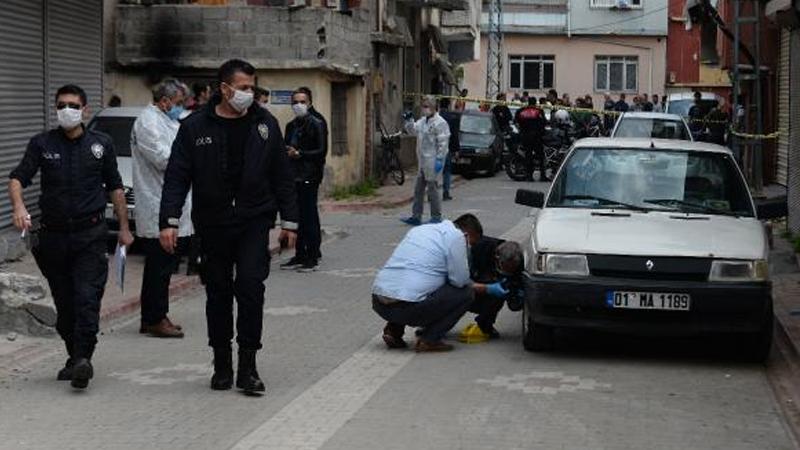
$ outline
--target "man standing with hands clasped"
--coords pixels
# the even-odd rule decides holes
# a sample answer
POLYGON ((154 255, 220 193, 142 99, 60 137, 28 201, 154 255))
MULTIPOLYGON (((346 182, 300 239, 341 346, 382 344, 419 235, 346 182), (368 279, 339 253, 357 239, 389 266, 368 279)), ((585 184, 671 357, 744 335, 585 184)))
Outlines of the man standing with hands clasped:
POLYGON ((38 266, 48 282, 57 311, 57 331, 65 343, 69 358, 57 376, 57 380, 71 380, 72 388, 85 389, 93 375, 92 358, 97 340, 100 308, 108 273, 106 250, 107 227, 104 219, 107 191, 110 195, 119 223, 119 245, 130 246, 134 241, 129 229, 126 204, 111 138, 104 134, 86 129, 81 125, 87 102, 86 94, 79 86, 65 85, 58 89, 55 100, 59 127, 34 136, 30 141, 21 163, 10 173, 9 192, 13 208, 15 226, 25 233, 30 232, 31 221, 22 197, 22 189, 30 185, 35 174, 40 170, 42 190, 39 203, 42 213, 38 244, 31 249, 38 266))
POLYGON ((298 216, 294 179, 278 122, 267 110, 254 103, 255 68, 245 61, 234 59, 223 64, 217 72, 221 90, 213 96, 207 107, 183 121, 177 135, 166 171, 160 211, 161 245, 169 254, 175 251, 182 208, 187 194, 192 188, 193 218, 197 233, 201 238, 203 265, 201 273, 206 285, 206 313, 209 341, 214 353, 214 373, 211 379, 211 389, 226 390, 233 386, 231 341, 233 337, 233 299, 237 304, 238 371, 235 385, 247 393, 265 392, 265 387, 256 369, 256 354, 261 345, 265 281, 269 272, 269 232, 280 213, 282 231, 279 239, 283 247, 294 247, 298 216))
POLYGON ((438 223, 442 222, 441 197, 438 191, 438 180, 444 167, 444 160, 447 156, 450 134, 450 130, 446 120, 437 113, 437 101, 429 96, 422 99, 421 109, 423 117, 415 122, 409 112, 404 115, 406 122, 405 126, 407 133, 417 136, 417 157, 419 170, 416 182, 411 217, 402 220, 405 224, 414 226, 421 225, 424 206, 424 198, 426 191, 430 202, 430 223, 438 223))

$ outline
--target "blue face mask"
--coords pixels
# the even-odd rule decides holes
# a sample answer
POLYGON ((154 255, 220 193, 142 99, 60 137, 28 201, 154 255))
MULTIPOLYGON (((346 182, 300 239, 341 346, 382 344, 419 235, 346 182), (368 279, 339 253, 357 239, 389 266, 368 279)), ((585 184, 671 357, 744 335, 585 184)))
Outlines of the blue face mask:
POLYGON ((185 110, 183 106, 179 105, 175 105, 165 113, 171 119, 177 121, 185 110))

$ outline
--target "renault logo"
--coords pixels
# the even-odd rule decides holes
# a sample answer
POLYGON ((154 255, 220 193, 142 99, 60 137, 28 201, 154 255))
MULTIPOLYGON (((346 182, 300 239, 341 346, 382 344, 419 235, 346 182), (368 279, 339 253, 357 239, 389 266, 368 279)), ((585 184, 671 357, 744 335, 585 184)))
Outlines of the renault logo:
POLYGON ((653 261, 651 260, 647 260, 645 264, 646 267, 648 271, 652 271, 655 265, 653 261))

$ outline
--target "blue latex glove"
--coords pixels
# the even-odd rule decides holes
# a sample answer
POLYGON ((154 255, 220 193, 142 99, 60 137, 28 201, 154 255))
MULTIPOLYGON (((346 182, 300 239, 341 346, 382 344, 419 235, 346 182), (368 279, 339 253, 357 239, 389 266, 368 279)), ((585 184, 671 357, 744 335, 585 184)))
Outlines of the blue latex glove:
POLYGON ((442 158, 437 158, 435 161, 435 167, 434 165, 435 173, 437 173, 437 174, 442 172, 444 166, 444 162, 442 158))
POLYGON ((413 117, 413 112, 409 111, 405 111, 402 115, 402 118, 406 121, 408 121, 413 120, 414 116, 413 117))
POLYGON ((509 291, 503 287, 501 282, 497 282, 490 284, 486 285, 487 294, 493 297, 498 298, 502 298, 508 295, 509 291))

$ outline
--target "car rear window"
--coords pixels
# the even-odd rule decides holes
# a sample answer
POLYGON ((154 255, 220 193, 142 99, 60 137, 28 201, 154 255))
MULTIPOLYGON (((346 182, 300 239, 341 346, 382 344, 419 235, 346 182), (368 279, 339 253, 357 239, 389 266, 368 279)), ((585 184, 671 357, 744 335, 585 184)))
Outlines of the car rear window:
POLYGON ((131 156, 131 145, 130 140, 132 128, 136 118, 134 117, 104 117, 95 117, 89 125, 89 129, 99 131, 108 134, 111 138, 114 145, 115 152, 117 156, 131 156))
POLYGON ((614 134, 614 137, 651 138, 667 139, 691 140, 688 132, 683 122, 674 120, 653 119, 639 118, 630 118, 623 116, 614 134))

